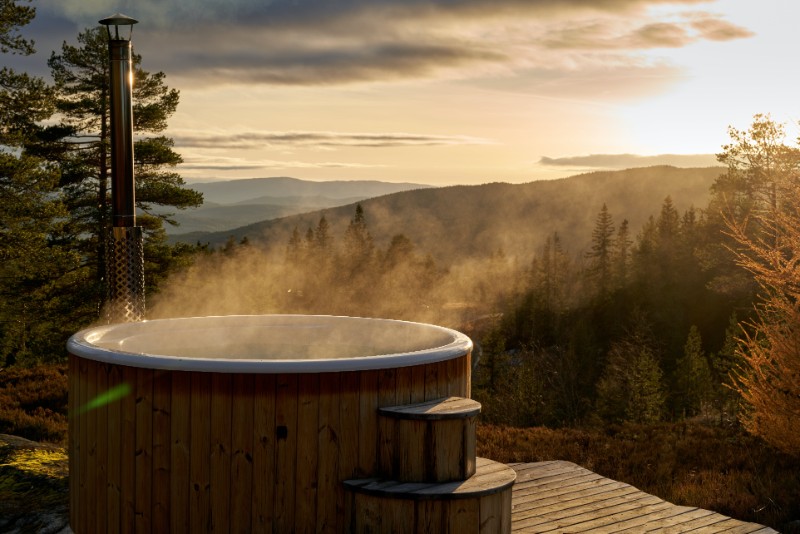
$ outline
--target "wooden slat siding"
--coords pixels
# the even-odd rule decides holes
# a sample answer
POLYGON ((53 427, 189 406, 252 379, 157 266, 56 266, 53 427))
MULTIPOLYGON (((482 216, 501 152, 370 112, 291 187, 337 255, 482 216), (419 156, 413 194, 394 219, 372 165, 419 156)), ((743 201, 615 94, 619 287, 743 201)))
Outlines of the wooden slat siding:
POLYGON ((457 533, 466 533, 475 530, 475 526, 480 524, 480 507, 479 500, 473 499, 464 499, 462 500, 454 501, 450 506, 447 522, 450 532, 457 533))
POLYGON ((425 364, 425 395, 424 400, 434 400, 443 397, 440 391, 440 382, 439 384, 440 376, 440 365, 437 363, 433 363, 429 364, 425 364))
POLYGON ((153 370, 140 368, 136 371, 135 428, 135 470, 136 474, 135 493, 135 530, 137 534, 151 532, 153 475, 152 470, 153 416, 153 370))
MULTIPOLYGON (((468 420, 440 420, 433 422, 429 421, 427 424, 429 428, 428 434, 433 437, 433 448, 429 451, 433 461, 426 480, 442 481, 455 480, 464 480, 473 475, 474 471, 468 473, 468 468, 465 444, 470 440, 466 431, 468 420)), ((471 450, 475 451, 475 446, 471 446, 471 450)))
POLYGON ((344 491, 339 479, 340 436, 339 432, 340 424, 341 373, 327 373, 320 376, 320 398, 319 413, 318 448, 319 454, 318 471, 319 487, 323 489, 317 493, 317 505, 316 532, 333 533, 341 532, 343 528, 337 509, 339 500, 344 491))
MULTIPOLYGON (((339 415, 338 440, 339 447, 338 466, 338 482, 356 477, 359 468, 358 455, 359 442, 358 437, 358 431, 360 402, 358 393, 360 385, 359 372, 345 372, 340 374, 339 415)), ((337 483, 337 518, 345 518, 344 522, 345 526, 351 525, 347 520, 346 515, 351 511, 352 507, 348 502, 353 500, 353 496, 343 490, 340 483, 337 483)))
POLYGON ((233 376, 232 437, 232 449, 233 453, 231 471, 231 526, 230 531, 234 534, 251 532, 252 504, 254 413, 254 376, 249 374, 245 375, 238 374, 233 376))
MULTIPOLYGON (((121 467, 121 440, 126 438, 121 435, 121 407, 124 399, 120 398, 109 404, 107 409, 108 425, 108 437, 107 496, 108 510, 106 531, 111 534, 119 532, 121 525, 121 467)), ((108 389, 119 388, 123 386, 123 373, 121 367, 117 365, 109 365, 108 376, 108 389)), ((127 396, 132 396, 133 392, 128 392, 127 396)))
POLYGON ((192 373, 191 388, 191 403, 190 456, 191 460, 190 469, 189 532, 208 532, 210 525, 210 476, 209 459, 210 455, 211 385, 210 376, 205 373, 192 373))
POLYGON ((412 375, 411 396, 410 403, 416 403, 426 401, 425 395, 426 373, 425 365, 416 365, 411 368, 412 375))
POLYGON ((155 370, 153 382, 153 481, 152 524, 154 532, 169 532, 170 522, 170 485, 171 463, 171 414, 172 378, 175 373, 155 370))
POLYGON ((191 430, 191 405, 190 398, 192 373, 186 372, 172 372, 172 386, 170 427, 171 437, 170 462, 171 471, 170 476, 170 532, 176 533, 188 531, 189 517, 191 452, 190 448, 191 430))
POLYGON ((428 427, 425 421, 416 420, 398 421, 404 424, 401 431, 396 432, 395 452, 397 464, 397 468, 393 473, 392 477, 400 481, 425 481, 426 457, 423 452, 428 427))
POLYGON ((401 367, 396 370, 396 403, 399 405, 410 404, 412 396, 411 390, 412 384, 412 367, 401 367))
POLYGON ((501 533, 505 522, 503 518, 503 500, 501 494, 495 494, 480 498, 480 534, 501 533))
MULTIPOLYGON (((84 504, 87 513, 86 528, 88 532, 97 532, 96 515, 93 509, 96 505, 98 494, 98 489, 96 485, 97 457, 97 408, 86 408, 87 441, 83 442, 87 445, 87 463, 85 479, 85 494, 88 502, 84 504)), ((87 364, 86 378, 87 382, 86 397, 86 404, 91 403, 97 396, 97 362, 92 361, 87 364)))
POLYGON ((82 462, 81 455, 81 426, 83 419, 78 411, 82 405, 81 394, 80 362, 77 357, 69 354, 69 394, 67 398, 69 403, 69 439, 70 443, 69 458, 69 521, 73 528, 80 528, 80 513, 79 509, 81 501, 77 498, 80 491, 80 471, 82 462))
POLYGON ((298 382, 297 432, 297 446, 295 490, 295 530, 299 532, 309 532, 313 530, 316 519, 316 507, 318 482, 317 477, 318 473, 319 391, 319 374, 301 375, 298 382))
POLYGON ((211 531, 217 533, 228 533, 231 519, 230 500, 231 480, 232 423, 231 419, 232 409, 232 375, 219 373, 210 373, 211 391, 210 418, 210 454, 209 461, 211 531))
MULTIPOLYGON (((108 494, 107 489, 108 475, 107 471, 108 467, 108 403, 105 402, 95 408, 97 412, 97 420, 96 433, 97 437, 96 468, 94 484, 96 488, 98 505, 94 509, 94 519, 97 532, 105 531, 108 527, 108 507, 101 504, 107 502, 108 494)), ((95 366, 97 375, 97 396, 105 395, 108 390, 108 364, 97 362, 95 366)))
POLYGON ((254 414, 253 489, 252 529, 254 533, 260 533, 264 534, 273 532, 273 522, 274 484, 270 482, 275 480, 276 433, 275 416, 275 375, 256 375, 254 387, 254 414))
POLYGON ((137 390, 136 369, 132 367, 122 366, 122 381, 130 387, 130 394, 123 398, 120 405, 121 417, 120 478, 120 494, 121 522, 120 532, 125 533, 135 532, 135 526, 136 518, 135 514, 136 450, 136 402, 137 390))
POLYGON ((77 490, 73 485, 76 478, 78 459, 80 452, 77 446, 79 442, 77 438, 78 428, 79 423, 77 417, 76 404, 77 406, 78 377, 76 357, 68 353, 68 435, 68 470, 69 476, 68 480, 69 488, 69 522, 74 526, 76 525, 75 516, 77 490))
POLYGON ((377 418, 378 396, 377 387, 378 371, 363 371, 359 373, 360 377, 359 406, 359 423, 357 433, 359 441, 359 453, 358 476, 370 476, 377 471, 377 445, 378 437, 377 418))
MULTIPOLYGON (((394 457, 395 444, 394 443, 394 421, 388 421, 383 417, 377 417, 378 447, 377 470, 373 473, 382 476, 391 476, 394 457)), ((385 369, 378 371, 378 406, 383 407, 397 405, 397 374, 395 369, 385 369)))
POLYGON ((293 529, 294 521, 296 464, 298 379, 296 375, 281 374, 276 377, 276 411, 275 418, 276 432, 285 432, 285 437, 276 435, 276 466, 275 475, 274 524, 273 531, 278 532, 289 532, 293 529))
POLYGON ((435 500, 422 500, 414 503, 415 507, 416 525, 415 524, 414 534, 438 534, 446 531, 446 522, 450 515, 446 511, 444 502, 435 500))

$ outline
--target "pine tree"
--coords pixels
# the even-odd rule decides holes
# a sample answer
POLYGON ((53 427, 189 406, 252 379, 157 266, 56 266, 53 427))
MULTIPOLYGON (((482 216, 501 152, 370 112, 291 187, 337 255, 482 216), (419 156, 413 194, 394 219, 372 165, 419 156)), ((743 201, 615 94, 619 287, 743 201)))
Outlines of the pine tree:
POLYGON ((594 283, 598 297, 603 300, 607 297, 612 285, 612 257, 614 229, 613 219, 605 203, 597 216, 595 226, 592 233, 592 242, 591 251, 585 255, 590 260, 587 270, 590 278, 594 283))
MULTIPOLYGON (((105 274, 105 244, 110 227, 110 117, 108 39, 106 29, 97 27, 78 34, 78 47, 64 43, 60 54, 53 53, 48 61, 57 92, 55 102, 60 122, 43 130, 38 144, 29 147, 59 165, 61 170, 60 188, 65 197, 70 216, 70 233, 95 274, 95 284, 99 285, 105 274)), ((185 261, 185 254, 192 251, 166 247, 166 236, 163 230, 163 221, 169 220, 170 214, 154 208, 171 207, 181 209, 202 203, 202 194, 184 187, 183 179, 173 169, 182 159, 173 149, 173 140, 159 134, 167 127, 167 121, 177 108, 179 93, 165 85, 163 73, 148 73, 141 68, 141 56, 134 54, 133 114, 136 139, 134 150, 136 182, 137 223, 145 230, 145 246, 151 255, 146 261, 146 277, 163 277, 175 266, 185 261)))
POLYGON ((690 416, 699 414, 711 396, 711 376, 709 366, 702 348, 702 340, 698 328, 693 325, 690 329, 682 357, 677 362, 675 395, 677 398, 674 404, 681 415, 690 416))
POLYGON ((654 342, 648 326, 641 317, 635 319, 634 328, 622 339, 615 342, 608 353, 606 366, 597 385, 597 412, 603 419, 613 422, 627 421, 639 423, 650 423, 660 420, 665 399, 662 383, 662 374, 654 348, 654 342))
MULTIPOLYGON (((51 193, 58 179, 58 170, 27 151, 26 147, 40 129, 37 123, 47 120, 53 112, 53 93, 43 80, 4 67, 0 72, 0 228, 0 365, 29 364, 37 361, 58 359, 63 355, 65 339, 81 325, 80 317, 87 307, 76 284, 81 278, 80 258, 69 250, 69 244, 62 231, 67 216, 60 197, 51 193)), ((0 52, 27 54, 34 52, 32 44, 19 33, 20 28, 30 22, 36 13, 33 8, 4 0, 0 5, 0 52)))

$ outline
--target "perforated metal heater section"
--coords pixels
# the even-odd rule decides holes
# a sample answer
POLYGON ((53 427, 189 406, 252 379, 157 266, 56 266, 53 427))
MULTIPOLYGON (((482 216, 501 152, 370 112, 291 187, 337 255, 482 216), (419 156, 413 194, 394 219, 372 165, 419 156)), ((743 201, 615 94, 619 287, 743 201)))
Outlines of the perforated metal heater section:
POLYGON ((143 320, 145 313, 144 261, 142 228, 137 226, 131 227, 113 227, 108 240, 107 253, 107 282, 108 298, 106 308, 106 315, 109 322, 134 322, 143 320))

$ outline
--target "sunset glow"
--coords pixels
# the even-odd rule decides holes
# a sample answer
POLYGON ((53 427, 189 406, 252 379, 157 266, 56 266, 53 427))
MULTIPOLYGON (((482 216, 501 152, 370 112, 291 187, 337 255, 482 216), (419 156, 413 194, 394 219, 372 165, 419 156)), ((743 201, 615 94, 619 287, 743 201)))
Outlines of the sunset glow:
POLYGON ((39 0, 37 20, 30 26, 39 54, 26 60, 26 69, 47 74, 43 58, 114 9, 141 20, 133 42, 146 70, 166 72, 168 85, 181 90, 181 103, 168 131, 185 160, 179 171, 189 181, 284 175, 307 179, 370 179, 438 184, 533 181, 604 168, 621 168, 662 163, 690 166, 712 165, 730 126, 745 128, 755 113, 771 113, 795 137, 797 70, 793 69, 798 6, 782 0, 608 0, 604 2, 524 0, 395 1, 289 2, 195 2, 122 0, 118 5, 80 0, 39 0))

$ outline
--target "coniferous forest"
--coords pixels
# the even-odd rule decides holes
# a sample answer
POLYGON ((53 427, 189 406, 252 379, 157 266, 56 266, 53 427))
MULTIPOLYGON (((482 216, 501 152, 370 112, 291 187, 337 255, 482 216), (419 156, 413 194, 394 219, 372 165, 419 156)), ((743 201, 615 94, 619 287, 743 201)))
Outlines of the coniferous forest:
MULTIPOLYGON (((768 115, 757 115, 747 130, 729 129, 730 142, 719 150, 720 171, 710 190, 708 205, 678 210, 669 196, 641 227, 631 227, 625 212, 613 212, 601 202, 583 248, 566 241, 556 231, 527 251, 507 253, 499 245, 465 262, 444 264, 398 229, 388 240, 377 242, 370 233, 371 221, 381 216, 356 205, 346 228, 333 228, 323 214, 315 226, 297 227, 286 241, 265 246, 254 239, 232 240, 222 247, 169 245, 164 228, 170 221, 162 207, 183 209, 202 204, 202 196, 187 186, 175 169, 181 158, 163 132, 179 103, 179 91, 167 87, 164 73, 148 73, 137 56, 135 105, 137 202, 144 231, 150 317, 239 313, 304 313, 386 317, 436 323, 462 330, 475 340, 473 394, 483 405, 479 439, 488 454, 505 461, 526 461, 558 455, 621 479, 639 470, 641 488, 671 499, 778 526, 800 516, 797 501, 800 440, 796 425, 800 412, 800 149, 768 115), (731 480, 716 478, 734 472, 750 476, 727 501, 709 502, 731 480), (738 465, 715 468, 723 448, 738 465), (677 488, 682 476, 696 485, 677 488)), ((106 31, 86 30, 49 59, 52 82, 3 68, 0 81, 0 432, 54 443, 64 442, 66 427, 65 341, 73 332, 99 321, 103 312, 105 241, 110 223, 106 31)), ((34 8, 14 4, 2 13, 1 52, 27 54, 33 47, 19 31, 34 17, 34 8)))

